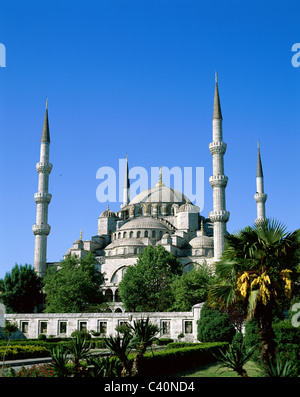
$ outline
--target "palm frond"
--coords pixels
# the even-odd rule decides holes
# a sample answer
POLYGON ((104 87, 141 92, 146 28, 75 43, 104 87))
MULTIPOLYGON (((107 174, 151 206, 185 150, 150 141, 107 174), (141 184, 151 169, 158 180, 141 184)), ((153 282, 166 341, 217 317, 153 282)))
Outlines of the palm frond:
POLYGON ((216 284, 212 286, 211 286, 208 292, 208 302, 211 307, 218 308, 223 308, 227 307, 236 301, 236 297, 237 299, 235 284, 216 284))

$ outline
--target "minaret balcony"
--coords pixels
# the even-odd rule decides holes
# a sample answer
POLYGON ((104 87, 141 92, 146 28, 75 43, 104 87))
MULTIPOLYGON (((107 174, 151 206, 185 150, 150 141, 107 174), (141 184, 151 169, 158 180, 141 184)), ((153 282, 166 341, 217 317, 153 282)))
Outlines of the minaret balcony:
POLYGON ((227 185, 228 181, 228 177, 224 175, 214 175, 209 178, 209 181, 212 188, 216 187, 220 187, 225 188, 227 185))
POLYGON ((227 144, 224 142, 220 141, 216 142, 214 141, 209 144, 209 149, 212 155, 219 154, 220 154, 224 155, 226 151, 227 147, 227 144))
POLYGON ((267 199, 267 194, 258 192, 256 192, 254 196, 256 203, 265 203, 267 199))
POLYGON ((34 194, 34 198, 36 203, 39 204, 43 203, 48 204, 50 203, 52 196, 50 193, 41 193, 39 192, 34 194))
POLYGON ((212 222, 226 222, 229 220, 230 212, 229 212, 225 210, 217 210, 209 213, 209 218, 211 221, 212 222))
POLYGON ((52 169, 52 164, 48 162, 40 162, 36 164, 36 168, 38 173, 50 174, 50 173, 52 169))
POLYGON ((42 224, 36 224, 32 226, 33 234, 36 235, 49 235, 51 227, 47 224, 46 225, 42 224))

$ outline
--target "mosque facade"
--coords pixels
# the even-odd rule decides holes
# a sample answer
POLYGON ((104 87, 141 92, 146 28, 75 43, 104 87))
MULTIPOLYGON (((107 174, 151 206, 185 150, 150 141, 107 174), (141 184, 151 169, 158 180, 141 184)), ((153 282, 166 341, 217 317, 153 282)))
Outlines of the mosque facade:
MULTIPOLYGON (((89 240, 82 240, 82 235, 75 241, 66 254, 71 254, 83 259, 90 251, 94 255, 99 269, 105 276, 104 291, 107 301, 112 302, 116 310, 122 311, 122 305, 118 292, 118 285, 122 279, 128 267, 136 264, 139 254, 149 245, 155 246, 161 245, 178 259, 182 265, 184 273, 196 266, 200 266, 205 262, 211 266, 220 259, 224 250, 224 243, 226 232, 226 227, 230 214, 226 208, 225 192, 228 181, 224 171, 224 158, 227 146, 223 139, 221 107, 217 79, 215 85, 212 124, 212 141, 209 145, 209 149, 212 156, 212 175, 209 179, 213 192, 213 198, 212 209, 207 218, 201 215, 199 207, 193 204, 189 198, 182 193, 167 186, 163 182, 163 176, 161 172, 156 185, 140 193, 130 201, 130 184, 127 158, 123 195, 123 202, 119 211, 113 212, 108 208, 99 215, 98 222, 98 233, 89 240)), ((51 200, 51 195, 48 191, 49 177, 52 167, 49 158, 50 138, 48 116, 48 105, 46 109, 41 141, 40 160, 36 167, 39 175, 38 192, 34 195, 37 206, 36 222, 32 229, 35 236, 34 267, 39 275, 43 277, 49 265, 46 261, 47 239, 51 229, 48 223, 48 207, 51 200)), ((262 222, 265 218, 265 203, 267 196, 264 192, 263 176, 260 153, 258 146, 257 173, 256 177, 257 191, 255 195, 257 206, 257 215, 256 224, 262 222)))

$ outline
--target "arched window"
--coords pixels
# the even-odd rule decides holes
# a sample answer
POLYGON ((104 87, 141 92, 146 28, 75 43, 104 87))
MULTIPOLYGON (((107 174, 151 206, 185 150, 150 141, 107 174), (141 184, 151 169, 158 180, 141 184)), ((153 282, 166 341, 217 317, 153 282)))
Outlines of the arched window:
POLYGON ((108 302, 112 302, 113 300, 113 293, 111 289, 107 289, 105 292, 105 300, 108 302))
POLYGON ((117 283, 118 282, 118 278, 117 271, 113 276, 111 280, 112 283, 117 283))
POLYGON ((121 232, 119 232, 118 235, 118 239, 122 238, 121 237, 121 232))
POLYGON ((120 299, 118 288, 115 292, 115 302, 121 302, 121 297, 120 299))
POLYGON ((131 231, 129 235, 131 239, 133 236, 133 231, 131 231))
POLYGON ((123 234, 123 238, 127 238, 127 232, 124 232, 123 234))
POLYGON ((144 233, 144 237, 148 237, 148 231, 145 231, 144 233))
POLYGON ((141 232, 139 230, 137 233, 137 238, 140 238, 141 234, 141 232))
POLYGON ((155 238, 156 237, 156 233, 154 229, 152 232, 152 238, 155 238))

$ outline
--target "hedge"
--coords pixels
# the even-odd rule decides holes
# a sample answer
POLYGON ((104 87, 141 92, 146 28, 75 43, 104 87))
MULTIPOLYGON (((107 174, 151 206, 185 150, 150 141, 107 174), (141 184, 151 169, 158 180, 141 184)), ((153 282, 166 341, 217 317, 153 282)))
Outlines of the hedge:
POLYGON ((200 343, 186 342, 172 342, 174 343, 169 343, 166 345, 166 349, 182 348, 187 347, 193 347, 201 345, 203 346, 203 343, 199 342, 200 343))
MULTIPOLYGON (((294 376, 300 376, 300 328, 293 327, 289 321, 286 320, 275 323, 274 322, 272 326, 275 334, 275 341, 277 345, 277 351, 278 357, 282 360, 286 360, 291 361, 294 368, 294 376)), ((256 320, 253 319, 245 323, 245 340, 246 346, 254 346, 256 343, 258 347, 252 357, 253 360, 259 360, 259 351, 260 343, 258 331, 258 325, 256 320)))
MULTIPOLYGON (((41 346, 45 347, 49 350, 54 347, 58 345, 69 346, 71 341, 71 338, 48 338, 47 340, 33 339, 12 340, 10 341, 10 345, 28 346, 41 346)), ((87 342, 91 344, 91 349, 98 348, 104 348, 106 347, 105 342, 103 338, 94 338, 90 340, 87 342)), ((7 341, 3 340, 0 340, 0 348, 7 345, 7 341)))
MULTIPOLYGON (((202 365, 207 363, 216 361, 215 355, 218 355, 219 349, 223 349, 229 344, 226 342, 214 342, 212 343, 204 343, 191 347, 187 347, 175 349, 167 349, 163 351, 155 352, 147 352, 144 357, 144 359, 141 376, 158 376, 174 374, 179 371, 188 369, 202 365)), ((128 359, 132 361, 135 355, 131 354, 128 359)))
MULTIPOLYGON (((14 345, 10 345, 7 349, 5 357, 5 360, 14 360, 19 359, 30 358, 47 357, 49 356, 49 352, 47 348, 42 346, 14 345)), ((3 360, 3 356, 5 352, 6 348, 7 347, 1 346, 0 347, 0 360, 3 360)))

